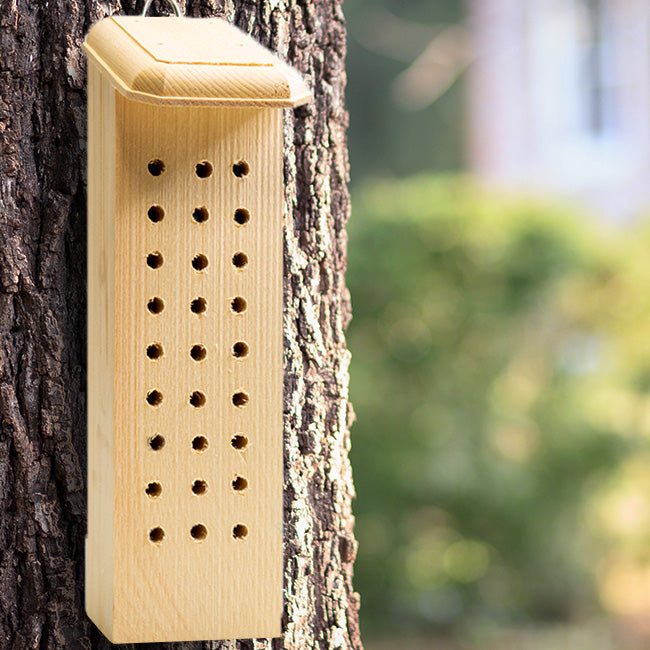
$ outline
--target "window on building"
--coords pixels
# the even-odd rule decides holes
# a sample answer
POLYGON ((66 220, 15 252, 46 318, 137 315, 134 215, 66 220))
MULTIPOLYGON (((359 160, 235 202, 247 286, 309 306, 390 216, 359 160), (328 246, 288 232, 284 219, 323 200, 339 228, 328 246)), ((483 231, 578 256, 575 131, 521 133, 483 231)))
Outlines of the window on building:
POLYGON ((582 126, 584 131, 594 138, 606 137, 615 134, 619 128, 618 101, 619 85, 620 81, 617 74, 617 52, 614 19, 610 0, 578 0, 578 13, 582 36, 582 52, 580 88, 582 126))

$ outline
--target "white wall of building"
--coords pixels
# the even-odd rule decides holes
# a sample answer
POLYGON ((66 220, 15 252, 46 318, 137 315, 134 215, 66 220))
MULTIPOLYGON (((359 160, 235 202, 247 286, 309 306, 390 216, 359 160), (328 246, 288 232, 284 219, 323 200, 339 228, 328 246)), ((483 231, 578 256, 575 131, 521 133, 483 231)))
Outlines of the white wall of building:
POLYGON ((562 194, 586 200, 611 218, 627 218, 650 205, 650 3, 646 0, 471 0, 471 22, 478 56, 470 71, 469 88, 470 118, 468 147, 470 168, 493 182, 540 192, 562 194))

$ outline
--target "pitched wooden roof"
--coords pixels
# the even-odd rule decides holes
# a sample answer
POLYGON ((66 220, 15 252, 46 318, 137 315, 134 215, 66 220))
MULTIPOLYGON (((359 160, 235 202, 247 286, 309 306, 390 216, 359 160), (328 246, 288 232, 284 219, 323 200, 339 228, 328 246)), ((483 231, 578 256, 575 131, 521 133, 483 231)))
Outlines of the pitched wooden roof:
POLYGON ((161 104, 231 105, 249 105, 291 107, 307 103, 311 98, 311 93, 298 73, 243 31, 221 19, 112 16, 96 23, 89 31, 84 46, 87 56, 99 65, 112 80, 117 90, 130 99, 161 104))

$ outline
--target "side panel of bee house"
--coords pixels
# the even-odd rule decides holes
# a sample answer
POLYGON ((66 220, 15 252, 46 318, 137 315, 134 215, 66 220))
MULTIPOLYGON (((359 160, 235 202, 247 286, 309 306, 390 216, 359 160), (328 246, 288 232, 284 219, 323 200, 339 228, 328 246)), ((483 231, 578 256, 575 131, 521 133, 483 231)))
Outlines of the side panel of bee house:
POLYGON ((114 314, 115 294, 115 219, 115 90, 91 60, 88 66, 88 315, 87 327, 88 347, 87 377, 88 391, 88 466, 87 487, 88 509, 88 531, 86 543, 86 610, 93 621, 109 638, 113 638, 113 586, 114 458, 115 330, 114 314))
POLYGON ((86 607, 91 618, 113 642, 145 642, 280 636, 282 602, 282 110, 261 104, 139 101, 116 89, 115 80, 91 60, 89 64, 89 285, 88 354, 89 423, 88 472, 89 519, 86 558, 86 607))

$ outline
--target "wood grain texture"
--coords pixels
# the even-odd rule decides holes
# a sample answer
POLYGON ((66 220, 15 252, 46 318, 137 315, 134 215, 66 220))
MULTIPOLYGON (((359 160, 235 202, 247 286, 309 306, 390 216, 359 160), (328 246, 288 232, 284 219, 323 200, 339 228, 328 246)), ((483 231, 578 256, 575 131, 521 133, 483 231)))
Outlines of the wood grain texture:
MULTIPOLYGON (((282 607, 282 161, 281 114, 278 110, 155 106, 116 97, 116 114, 96 127, 101 135, 114 124, 114 147, 105 156, 115 159, 115 211, 90 209, 91 238, 100 223, 114 224, 106 241, 88 243, 105 256, 114 250, 114 303, 108 306, 107 322, 89 322, 89 368, 114 356, 115 363, 102 369, 112 382, 89 373, 89 537, 97 545, 112 538, 110 558, 89 545, 87 598, 101 603, 111 593, 110 607, 96 622, 112 619, 105 632, 117 643, 279 636, 282 607), (105 485, 99 476, 112 458, 93 454, 93 447, 113 439, 112 474, 105 485), (111 415, 95 409, 96 392, 115 394, 111 415), (147 167, 152 160, 164 162, 164 172, 153 176, 147 167), (239 178, 232 169, 244 160, 249 173, 239 178), (147 308, 153 298, 161 301, 162 310, 154 314, 147 308), (210 175, 198 177, 197 166, 209 163, 210 175), (200 314, 191 310, 195 300, 205 301, 200 314), (161 403, 151 402, 156 390, 161 403)), ((107 264, 93 265, 91 256, 88 273, 90 306, 103 299, 91 292, 103 279, 107 264)), ((89 165, 89 187, 111 182, 102 164, 89 165)))
POLYGON ((109 637, 113 637, 114 597, 113 570, 114 566, 114 484, 115 322, 115 270, 120 261, 115 258, 116 150, 115 143, 116 94, 113 87, 95 64, 90 63, 88 70, 88 96, 89 118, 88 143, 88 167, 93 170, 88 177, 88 269, 88 317, 87 324, 88 346, 88 385, 94 388, 88 392, 88 534, 86 542, 86 560, 85 568, 86 586, 85 601, 88 614, 109 637))
MULTIPOLYGON (((140 14, 143 0, 110 0, 37 3, 15 0, 0 16, 4 63, 0 75, 1 204, 0 249, 0 548, 2 555, 0 590, 0 638, 10 648, 109 650, 112 646, 84 615, 83 543, 86 523, 86 399, 85 388, 86 254, 85 197, 86 139, 86 63, 80 47, 89 25, 112 13, 140 14)), ((347 455, 351 414, 347 400, 347 362, 344 331, 351 310, 345 286, 345 225, 349 212, 345 134, 348 120, 343 101, 345 82, 345 27, 340 2, 207 0, 179 0, 187 16, 221 16, 234 23, 301 71, 314 94, 314 104, 285 112, 284 135, 285 216, 284 241, 284 608, 281 638, 119 646, 129 650, 344 650, 361 648, 358 627, 359 599, 351 584, 356 543, 352 531, 351 499, 354 492, 347 455)), ((166 9, 166 3, 155 3, 151 13, 166 9)))
POLYGON ((298 74, 242 31, 222 20, 212 19, 132 17, 118 16, 106 19, 94 25, 89 32, 84 47, 89 57, 109 75, 121 93, 130 99, 159 104, 197 105, 264 106, 291 107, 309 102, 311 94, 298 74))

